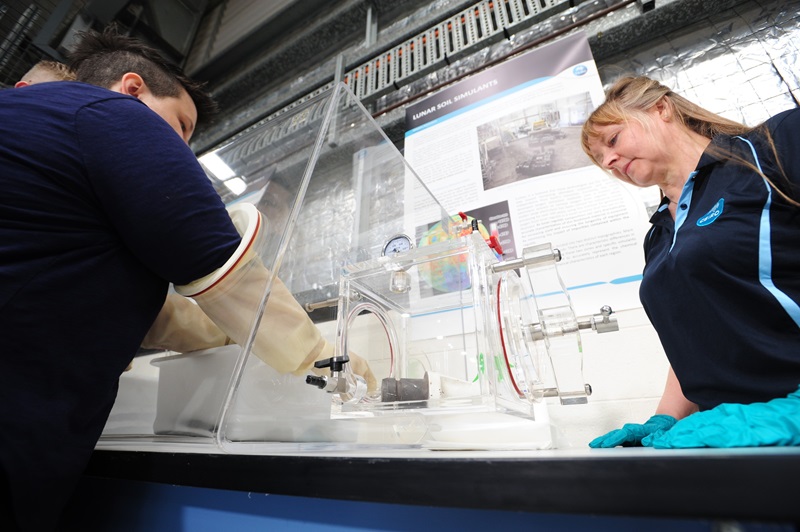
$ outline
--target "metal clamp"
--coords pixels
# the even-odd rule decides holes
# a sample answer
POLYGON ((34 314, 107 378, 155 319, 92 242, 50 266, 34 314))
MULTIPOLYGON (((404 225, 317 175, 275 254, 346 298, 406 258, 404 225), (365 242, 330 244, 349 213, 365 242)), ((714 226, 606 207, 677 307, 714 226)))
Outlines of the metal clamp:
POLYGON ((590 329, 595 330, 598 334, 617 331, 619 330, 619 325, 616 318, 610 316, 613 312, 612 307, 605 305, 600 308, 600 313, 589 317, 579 319, 578 322, 579 329, 590 329))

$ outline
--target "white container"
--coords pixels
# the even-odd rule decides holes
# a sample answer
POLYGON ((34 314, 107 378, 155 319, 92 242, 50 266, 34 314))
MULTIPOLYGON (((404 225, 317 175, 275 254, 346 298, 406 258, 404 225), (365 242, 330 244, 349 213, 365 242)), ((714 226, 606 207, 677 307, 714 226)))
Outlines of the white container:
MULTIPOLYGON (((239 399, 231 415, 237 439, 276 441, 319 441, 328 437, 317 425, 330 419, 330 396, 305 383, 305 378, 287 374, 281 374, 254 357, 248 357, 243 378, 239 386, 239 399)), ((155 434, 174 434, 212 437, 217 431, 222 407, 225 403, 241 348, 237 344, 189 353, 167 356, 152 360, 151 364, 159 368, 157 412, 153 428, 155 434)))

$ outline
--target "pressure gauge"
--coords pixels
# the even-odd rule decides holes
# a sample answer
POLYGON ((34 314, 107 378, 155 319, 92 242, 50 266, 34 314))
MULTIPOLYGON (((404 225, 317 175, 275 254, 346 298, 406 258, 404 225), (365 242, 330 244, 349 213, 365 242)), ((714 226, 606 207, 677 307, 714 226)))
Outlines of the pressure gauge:
POLYGON ((385 244, 383 248, 382 255, 391 255, 399 253, 403 253, 411 250, 414 246, 413 242, 410 237, 404 234, 399 234, 390 238, 385 244))

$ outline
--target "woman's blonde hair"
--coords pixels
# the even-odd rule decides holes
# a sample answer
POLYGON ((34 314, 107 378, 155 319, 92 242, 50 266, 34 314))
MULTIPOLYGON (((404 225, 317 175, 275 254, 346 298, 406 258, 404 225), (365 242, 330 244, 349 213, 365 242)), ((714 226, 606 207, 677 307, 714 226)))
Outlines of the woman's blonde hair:
MULTIPOLYGON (((766 139, 774 155, 783 182, 788 184, 777 156, 777 151, 767 127, 762 124, 753 128, 726 118, 705 109, 677 94, 657 81, 643 76, 637 77, 624 77, 616 81, 606 94, 606 101, 595 109, 583 125, 581 133, 581 144, 583 149, 593 162, 599 166, 589 148, 589 142, 597 139, 600 135, 598 127, 622 123, 632 118, 641 120, 649 110, 662 101, 670 108, 672 117, 685 128, 709 139, 721 134, 733 136, 742 136, 757 132, 766 139)), ((762 173, 755 164, 741 157, 725 151, 713 143, 707 148, 712 155, 735 161, 751 169, 763 177, 778 194, 794 205, 800 206, 798 202, 774 185, 774 181, 762 173)))

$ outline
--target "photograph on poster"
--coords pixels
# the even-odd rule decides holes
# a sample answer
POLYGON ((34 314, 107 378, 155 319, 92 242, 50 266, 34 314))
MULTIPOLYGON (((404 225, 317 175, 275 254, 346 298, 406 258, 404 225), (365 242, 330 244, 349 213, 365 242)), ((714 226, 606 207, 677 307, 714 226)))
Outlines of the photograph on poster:
MULTIPOLYGON (((503 258, 509 260, 517 257, 516 247, 514 243, 512 223, 507 200, 471 210, 463 213, 467 216, 467 221, 477 220, 480 234, 487 240, 494 234, 503 249, 503 258)), ((469 287, 469 278, 465 262, 458 260, 451 263, 444 261, 437 263, 435 267, 425 266, 420 265, 420 297, 436 296, 445 293, 461 291, 469 287)), ((418 248, 449 238, 441 228, 441 221, 417 227, 416 234, 418 248)), ((460 215, 454 216, 460 221, 460 215)))
POLYGON ((530 178, 586 166, 585 155, 581 149, 579 138, 581 126, 593 108, 591 95, 587 92, 551 101, 540 102, 513 113, 508 114, 477 126, 483 187, 487 190, 530 178))

